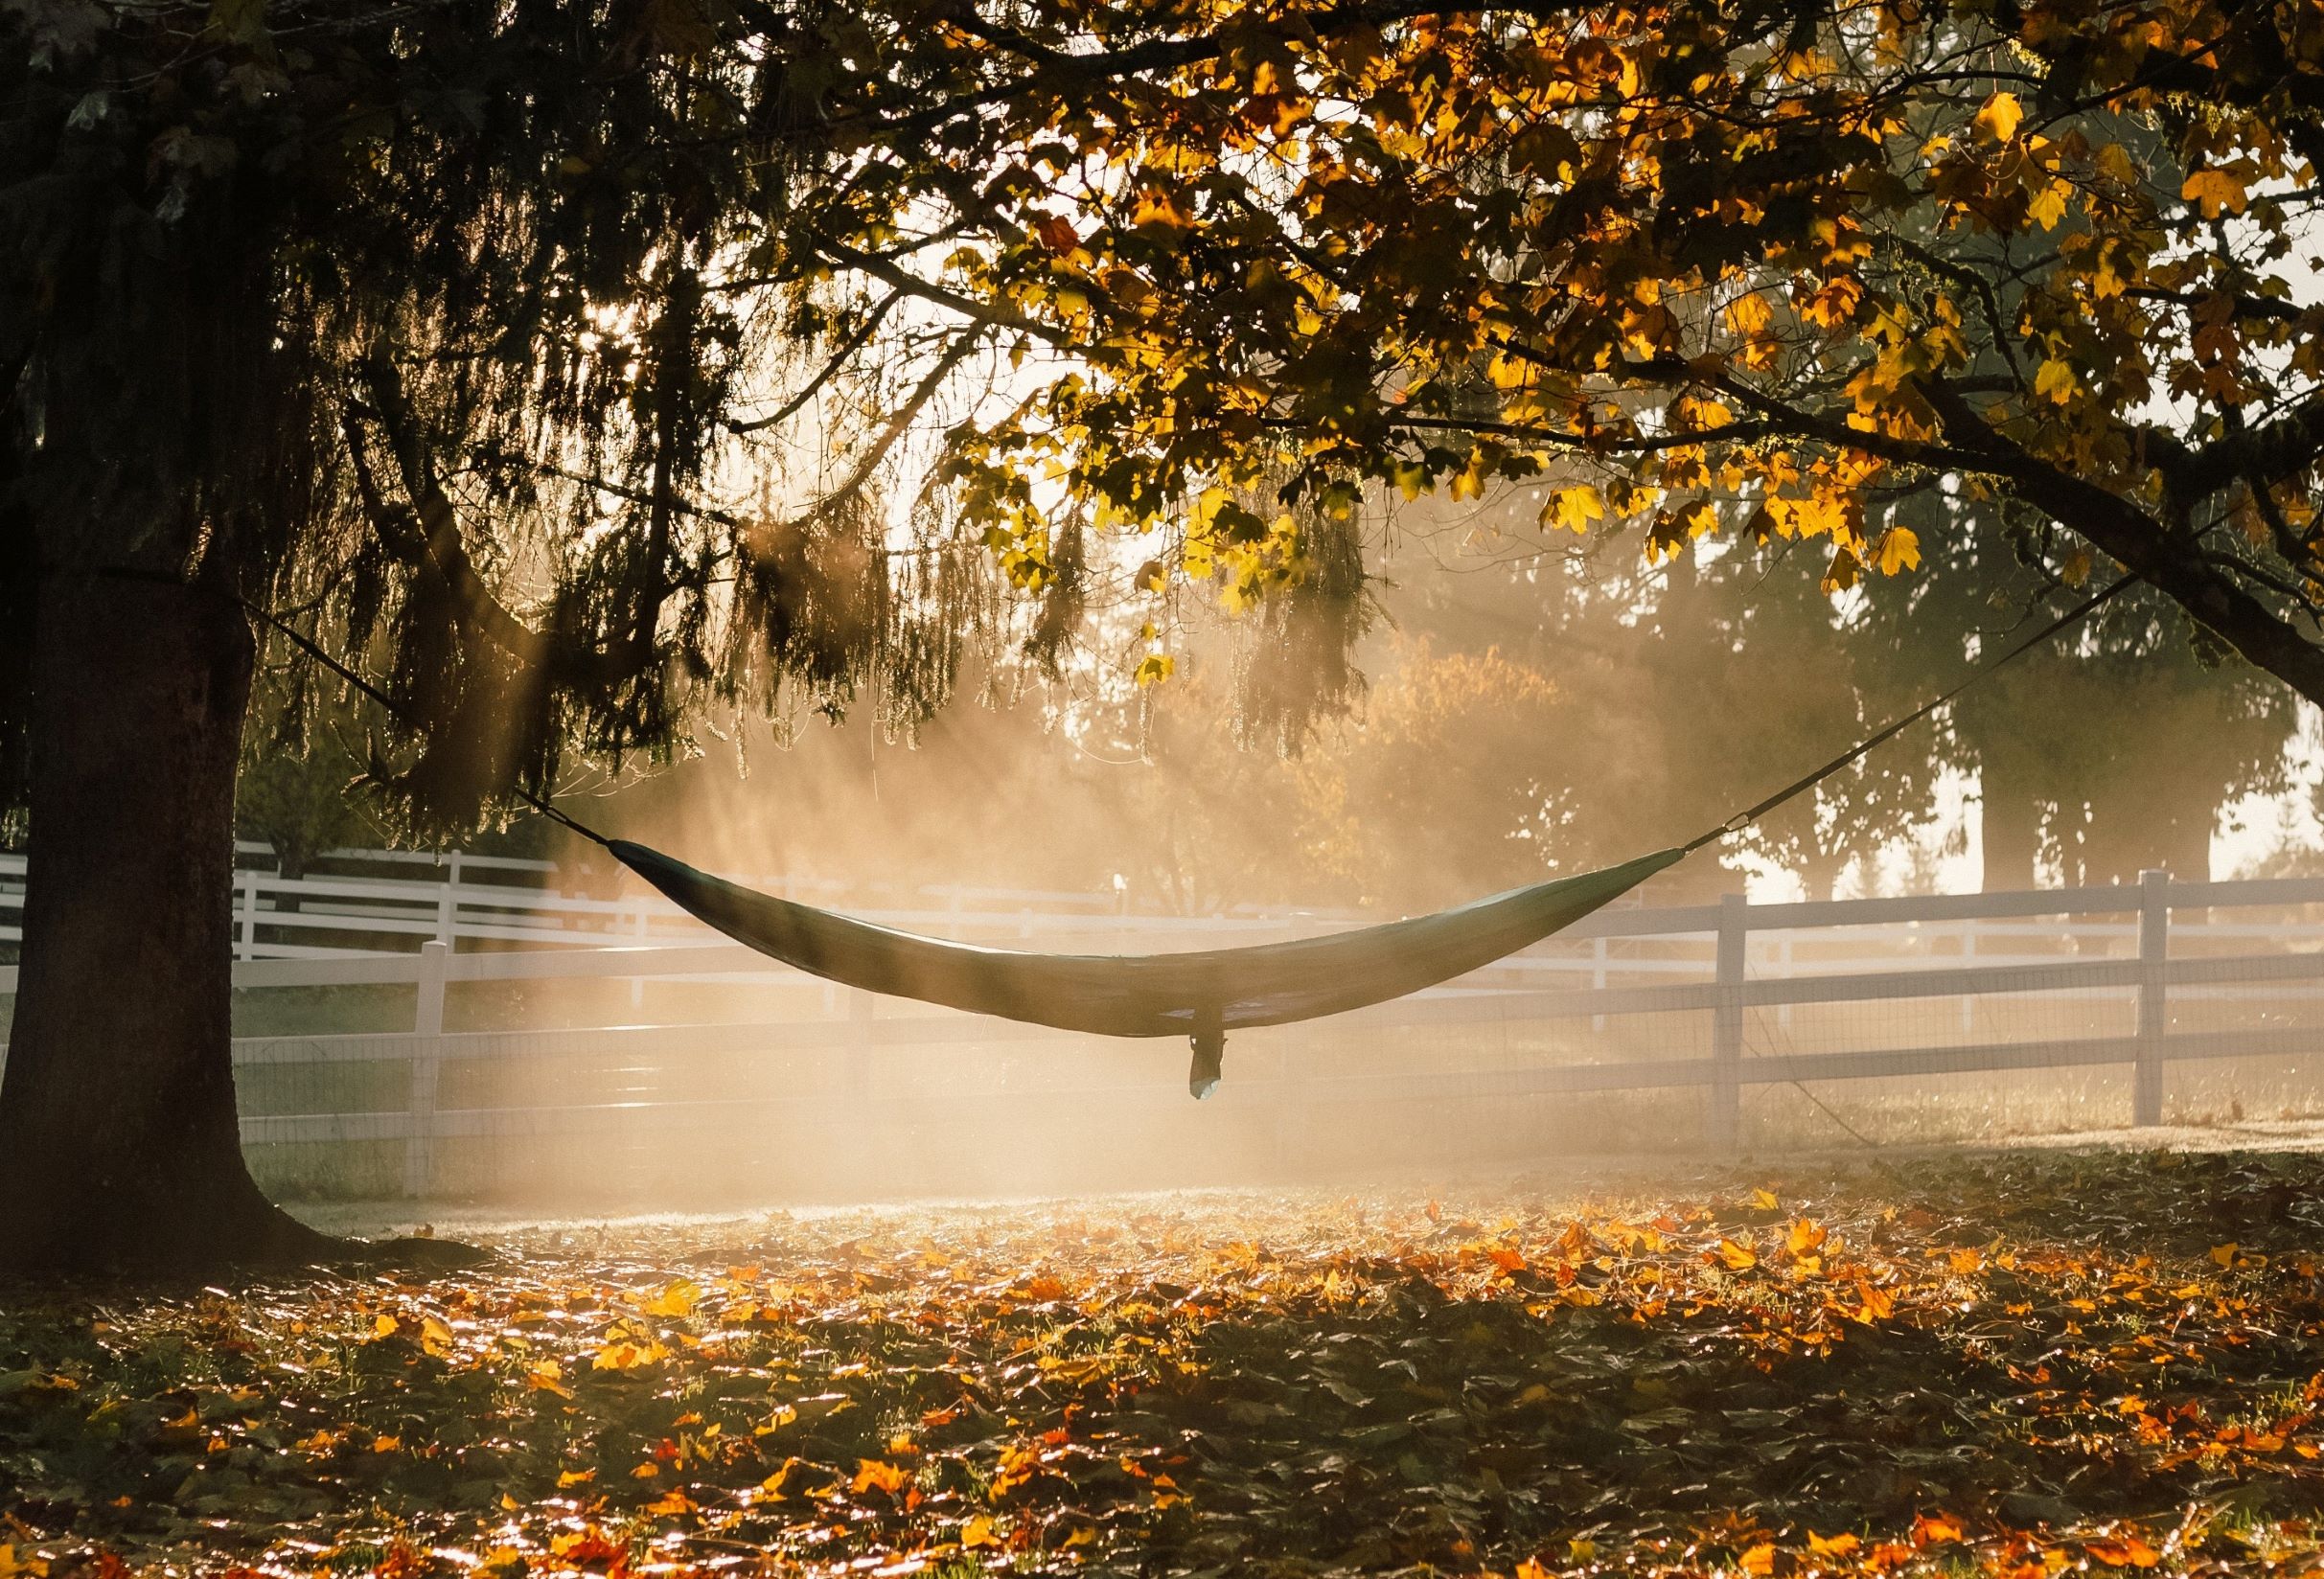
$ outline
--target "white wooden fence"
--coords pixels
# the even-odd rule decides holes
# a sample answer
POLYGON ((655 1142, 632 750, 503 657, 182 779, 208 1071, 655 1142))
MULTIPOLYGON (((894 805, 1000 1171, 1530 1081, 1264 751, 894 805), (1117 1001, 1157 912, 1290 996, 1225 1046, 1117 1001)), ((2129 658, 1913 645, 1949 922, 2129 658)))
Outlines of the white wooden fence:
MULTIPOLYGON (((2324 881, 2183 883, 2151 872, 2138 884, 2036 892, 1792 904, 1608 908, 1529 951, 1435 990, 1326 1021, 1234 1038, 1222 1109, 1332 1128, 1362 1112, 1512 1112, 1531 1099, 1695 1089, 1707 1148, 1737 1145, 1746 1089, 1806 1083, 1941 1084, 1946 1077, 2096 1069, 2128 1073, 2128 1111, 2083 1113, 2082 1122, 2156 1124, 2165 1116, 2167 1071, 2215 1061, 2278 1060, 2295 1087, 2324 1090, 2324 881)), ((490 1152, 531 1139, 604 1148, 617 1135, 683 1138, 691 1125, 779 1111, 821 1124, 859 1123, 866 1107, 988 1116, 1007 1130, 1030 1100, 1072 1116, 1185 1110, 1183 1046, 1148 1042, 1126 1064, 1119 1044, 890 1001, 808 980, 711 934, 650 892, 593 897, 545 889, 543 865, 469 858, 442 878, 241 876, 238 989, 410 989, 410 1029, 246 1037, 235 1048, 244 1088, 270 1078, 298 1098, 244 1118, 250 1148, 364 1146, 400 1151, 399 1184, 415 1197, 442 1189, 447 1146, 490 1152), (653 988, 665 1023, 547 1029, 460 1029, 447 1023, 448 997, 495 982, 506 993, 585 981, 627 983, 633 1006, 653 988), (688 1075, 718 1066, 821 1070, 802 1086, 688 1075), (693 1022, 709 989, 763 1011, 741 1020, 693 1022), (350 1101, 331 1072, 368 1069, 371 1096, 350 1101), (575 1072, 611 1068, 628 1082, 614 1089, 575 1072)), ((924 931, 1081 951, 1146 950, 1311 935, 1362 918, 1287 913, 1192 918, 1127 913, 1114 897, 918 890, 870 919, 924 931)), ((22 864, 0 857, 0 938, 12 934, 22 864)))

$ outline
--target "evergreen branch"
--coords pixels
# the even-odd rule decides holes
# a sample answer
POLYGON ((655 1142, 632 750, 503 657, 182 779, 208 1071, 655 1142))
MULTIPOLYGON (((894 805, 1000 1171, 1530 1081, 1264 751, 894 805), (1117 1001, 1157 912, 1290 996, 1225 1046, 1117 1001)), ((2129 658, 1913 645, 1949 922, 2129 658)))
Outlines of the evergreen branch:
POLYGON ((846 337, 813 378, 773 412, 766 416, 745 422, 728 421, 724 424, 731 434, 744 436, 781 424, 798 412, 837 377, 845 364, 869 342, 892 309, 904 298, 904 292, 894 289, 877 305, 858 329, 846 337))

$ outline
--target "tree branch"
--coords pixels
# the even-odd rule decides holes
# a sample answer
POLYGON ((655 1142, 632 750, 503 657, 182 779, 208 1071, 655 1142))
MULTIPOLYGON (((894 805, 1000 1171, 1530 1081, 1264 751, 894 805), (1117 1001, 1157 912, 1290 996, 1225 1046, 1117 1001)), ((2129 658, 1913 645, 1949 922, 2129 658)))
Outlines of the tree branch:
POLYGON ((364 361, 364 376, 372 396, 372 404, 412 502, 408 510, 387 505, 378 486, 352 409, 342 419, 366 512, 384 547, 407 566, 433 576, 465 620, 511 656, 528 665, 541 666, 550 654, 547 640, 503 606, 472 564, 460 533, 455 509, 438 483, 405 400, 400 375, 385 355, 375 353, 364 361))
POLYGON ((882 463, 961 362, 978 347, 978 335, 965 332, 950 343, 840 484, 789 523, 795 526, 825 519, 863 490, 882 463))
POLYGON ((798 412, 835 378, 842 367, 871 339, 892 309, 905 297, 903 291, 891 289, 852 334, 847 336, 812 379, 771 414, 747 422, 726 422, 728 431, 740 437, 780 424, 798 412))
POLYGON ((2255 665, 2276 675, 2310 699, 2324 704, 2324 649, 2298 634, 2285 619, 2207 560, 2195 534, 2174 533, 2126 498, 2037 458, 1989 425, 1940 381, 1923 379, 1919 386, 1951 437, 1957 430, 1981 458, 1976 469, 2010 482, 2017 497, 2145 579, 2255 665))

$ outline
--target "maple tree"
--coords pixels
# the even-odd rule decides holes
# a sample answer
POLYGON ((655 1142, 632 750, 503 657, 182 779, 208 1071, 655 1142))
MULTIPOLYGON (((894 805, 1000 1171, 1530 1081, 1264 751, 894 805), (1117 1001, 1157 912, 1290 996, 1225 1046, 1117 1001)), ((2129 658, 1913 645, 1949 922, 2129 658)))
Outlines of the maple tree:
MULTIPOLYGON (((1919 494, 2002 505, 2034 523, 2053 575, 2077 584, 2108 561, 2149 581, 2229 646, 2313 699, 2324 693, 2315 622, 2314 465, 2324 418, 2317 356, 2324 309, 2299 305, 2321 138, 2314 118, 2324 37, 2311 10, 2197 6, 1706 8, 1675 3, 1415 15, 1390 29, 1242 25, 1219 54, 1154 91, 1053 99, 1023 176, 1061 210, 1015 248, 955 261, 1081 360, 1028 414, 974 437, 1001 500, 1027 457, 1054 463, 1098 518, 1150 522, 1192 500, 1181 563, 1241 595, 1296 574, 1311 520, 1356 510, 1366 482, 1471 495, 1508 481, 1543 489, 1543 520, 1586 533, 1636 521, 1654 554, 1708 533, 1824 539, 1831 588, 1917 565, 1921 545, 1898 512, 1919 494)), ((1065 49, 1064 31, 1028 37, 1026 51, 1065 49)))

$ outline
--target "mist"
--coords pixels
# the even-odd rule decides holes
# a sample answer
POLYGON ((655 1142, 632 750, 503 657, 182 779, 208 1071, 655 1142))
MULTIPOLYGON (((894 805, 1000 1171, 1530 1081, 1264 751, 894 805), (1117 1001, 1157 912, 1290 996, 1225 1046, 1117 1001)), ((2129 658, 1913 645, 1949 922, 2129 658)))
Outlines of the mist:
MULTIPOLYGON (((1783 552, 1688 553, 1659 567, 1606 562, 1490 515, 1408 511, 1371 557, 1359 639, 1343 654, 1279 621, 1189 607, 1167 681, 1139 687, 1097 652, 967 675, 954 703, 909 733, 863 715, 721 721, 684 761, 571 803, 594 825, 760 887, 914 930, 1039 952, 1148 952, 1272 941, 1438 908, 1678 843, 1840 749, 1961 672, 1970 654, 1928 636, 1901 584, 1836 599, 1783 552)), ((1556 939, 1418 1009, 1232 1035, 1219 1096, 1193 1102, 1182 1041, 1116 1041, 984 1022, 788 973, 452 985, 441 1104, 499 1118, 436 1148, 434 1189, 447 1197, 553 1208, 996 1197, 1449 1172, 1569 1157, 1694 1150, 1705 1118, 1697 1090, 1571 1090, 1576 1066, 1707 1056, 1713 1018, 1693 1011, 1538 1019, 1490 995, 1708 980, 1707 942, 1556 939)), ((1825 789, 1653 881, 1632 904, 1701 904, 1752 884, 1812 898, 1929 890, 1932 859, 1983 832, 1989 886, 2103 881, 2189 859, 2234 797, 2281 790, 2295 715, 2247 675, 2186 663, 2147 612, 2123 622, 1970 711, 1904 735, 1825 789), (2079 729, 2046 702, 2064 687, 2134 683, 2148 699, 2135 723, 2079 729)), ((1777 1087, 1751 1094, 1751 1132, 1852 1146, 1862 1130, 1908 1140, 2044 1132, 2113 1106, 2115 1075, 2034 1072, 1965 1081, 1861 1082, 1827 1099, 1777 1087)), ((1967 1029, 1968 1007, 1942 999, 1883 1014, 1802 1010, 1749 1031, 1765 1051, 1906 1046, 1967 1029)), ((558 887, 619 904, 616 940, 669 944, 710 939, 579 841, 541 843, 559 861, 558 887)), ((396 1147, 262 1147, 256 1163, 277 1188, 352 1196, 388 1189, 396 1147)), ((403 1027, 394 1003, 307 1018, 244 993, 242 1035, 403 1027)), ((2187 1087, 2189 1110, 2306 1101, 2304 1083, 2257 1066, 2187 1087)), ((2013 1034, 2110 1034, 2118 1011, 2054 998, 2011 1012, 2013 1034)), ((243 1072, 244 1111, 295 1115, 329 1099, 286 1072, 243 1072)), ((383 1067, 380 1104, 400 1101, 399 1072, 383 1067)), ((2040 948, 2090 949, 2064 929, 2040 948)))

